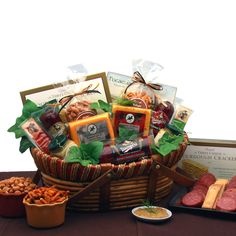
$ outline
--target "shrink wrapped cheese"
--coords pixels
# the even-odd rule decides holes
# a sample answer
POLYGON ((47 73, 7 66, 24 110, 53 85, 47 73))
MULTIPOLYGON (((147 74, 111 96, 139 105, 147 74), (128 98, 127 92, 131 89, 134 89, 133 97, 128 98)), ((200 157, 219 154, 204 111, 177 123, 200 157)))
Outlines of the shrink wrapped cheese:
POLYGON ((148 136, 150 127, 151 111, 150 109, 145 109, 141 108, 124 106, 116 105, 114 104, 112 108, 113 116, 113 125, 115 133, 117 137, 119 132, 119 127, 123 127, 128 129, 130 130, 134 130, 138 133, 143 136, 148 136))
POLYGON ((69 123, 69 128, 71 139, 79 146, 81 142, 86 144, 93 141, 106 141, 113 142, 114 138, 114 133, 112 125, 110 118, 109 113, 104 113, 99 115, 98 115, 87 118, 80 120, 74 121, 69 123))

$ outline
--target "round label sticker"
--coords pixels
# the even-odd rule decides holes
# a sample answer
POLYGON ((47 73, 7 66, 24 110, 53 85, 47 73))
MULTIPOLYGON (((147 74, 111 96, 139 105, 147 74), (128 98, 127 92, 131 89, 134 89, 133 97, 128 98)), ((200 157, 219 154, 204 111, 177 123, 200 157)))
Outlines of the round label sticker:
POLYGON ((97 126, 95 124, 92 124, 88 125, 87 129, 90 134, 96 134, 97 130, 97 126))
POLYGON ((126 122, 131 124, 132 123, 133 123, 135 119, 134 115, 129 113, 129 114, 126 115, 126 122))

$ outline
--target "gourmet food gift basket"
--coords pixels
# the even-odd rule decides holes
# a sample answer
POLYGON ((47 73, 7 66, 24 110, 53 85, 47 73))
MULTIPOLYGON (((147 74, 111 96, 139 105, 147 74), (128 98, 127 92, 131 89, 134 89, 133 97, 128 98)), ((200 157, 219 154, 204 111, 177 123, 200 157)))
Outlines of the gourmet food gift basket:
POLYGON ((190 185, 194 183, 175 172, 176 165, 181 158, 188 144, 188 138, 184 130, 185 125, 192 111, 183 105, 176 97, 176 87, 158 83, 159 74, 162 68, 159 64, 143 60, 136 60, 133 64, 133 76, 128 76, 111 72, 92 75, 77 75, 62 83, 20 92, 24 104, 21 116, 17 118, 15 124, 7 131, 15 133, 16 138, 21 138, 20 151, 24 152, 29 148, 44 186, 52 186, 69 193, 68 208, 81 211, 90 211, 120 209, 139 205, 146 199, 154 203, 170 193, 174 180, 185 185, 190 185))

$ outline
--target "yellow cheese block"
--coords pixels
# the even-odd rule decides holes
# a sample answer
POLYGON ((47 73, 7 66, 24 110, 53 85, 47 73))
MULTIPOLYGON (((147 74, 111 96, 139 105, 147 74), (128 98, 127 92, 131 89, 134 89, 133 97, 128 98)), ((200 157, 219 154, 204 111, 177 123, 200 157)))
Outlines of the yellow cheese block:
POLYGON ((212 184, 209 188, 204 201, 202 205, 202 208, 206 208, 213 209, 214 205, 221 190, 222 186, 221 184, 212 184))
POLYGON ((80 143, 86 143, 84 144, 94 141, 108 141, 112 143, 110 144, 114 144, 114 133, 112 125, 110 118, 109 113, 104 113, 99 115, 98 115, 71 122, 68 123, 71 139, 78 145, 80 145, 80 143))
POLYGON ((151 110, 149 109, 145 109, 136 107, 122 106, 114 104, 112 107, 113 118, 112 121, 116 137, 118 134, 119 126, 121 125, 126 128, 132 130, 134 130, 138 132, 144 136, 148 136, 149 135, 151 116, 151 110))

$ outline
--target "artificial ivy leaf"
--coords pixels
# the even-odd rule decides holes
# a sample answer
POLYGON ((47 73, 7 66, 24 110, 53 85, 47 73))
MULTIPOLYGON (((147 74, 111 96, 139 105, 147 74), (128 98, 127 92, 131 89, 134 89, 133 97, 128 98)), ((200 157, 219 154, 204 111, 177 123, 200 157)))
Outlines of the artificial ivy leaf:
POLYGON ((99 159, 103 149, 103 143, 98 141, 96 141, 86 144, 81 144, 80 147, 74 147, 76 146, 71 147, 69 151, 64 160, 67 162, 72 163, 79 163, 84 166, 86 166, 90 164, 97 164, 99 163, 99 159))
POLYGON ((183 130, 179 129, 179 127, 177 127, 174 123, 172 124, 168 124, 170 123, 166 124, 166 128, 170 130, 171 132, 172 133, 176 135, 183 134, 183 130))
POLYGON ((90 104, 90 108, 93 109, 97 110, 101 108, 100 107, 98 103, 96 102, 90 104))
POLYGON ((134 130, 130 130, 122 126, 119 126, 119 137, 115 140, 119 143, 121 143, 127 140, 131 141, 137 139, 138 135, 138 132, 134 130))
POLYGON ((35 103, 28 99, 27 99, 24 105, 22 110, 22 114, 29 116, 30 114, 41 109, 41 108, 36 105, 35 103))
POLYGON ((173 119, 172 123, 174 123, 172 124, 180 130, 183 131, 186 124, 185 122, 184 124, 184 122, 177 119, 173 119))
POLYGON ((72 146, 65 157, 64 158, 65 161, 68 162, 72 163, 76 162, 80 162, 82 154, 81 153, 79 147, 73 146, 72 146))
POLYGON ((65 159, 64 157, 65 162, 72 163, 78 163, 82 165, 83 166, 87 166, 92 163, 91 162, 90 160, 83 160, 82 158, 82 154, 79 147, 73 146, 72 146, 65 157, 65 159))
POLYGON ((106 112, 112 112, 112 105, 101 100, 98 100, 98 102, 100 106, 101 109, 106 112))
POLYGON ((19 125, 24 122, 27 118, 28 117, 22 114, 22 116, 17 118, 15 124, 8 129, 8 132, 14 132, 19 129, 19 125))
POLYGON ((40 107, 36 107, 38 106, 30 100, 26 100, 26 101, 23 107, 22 111, 22 115, 16 119, 16 120, 15 124, 8 129, 8 132, 14 132, 15 134, 15 138, 17 138, 21 137, 25 135, 21 128, 20 127, 21 124, 30 117, 32 113, 37 111, 41 109, 40 107))
POLYGON ((91 103, 90 106, 91 109, 100 110, 104 110, 102 111, 107 112, 111 113, 112 111, 112 105, 101 100, 98 100, 98 102, 91 103))
POLYGON ((81 159, 79 163, 83 166, 87 166, 92 163, 91 162, 90 160, 85 160, 81 159))
POLYGON ((116 103, 123 106, 133 106, 134 105, 134 101, 130 100, 126 98, 118 98, 115 100, 115 104, 116 103))
POLYGON ((16 139, 24 136, 25 134, 23 130, 21 129, 17 129, 13 132, 15 133, 15 137, 16 139))
POLYGON ((103 143, 99 141, 95 141, 87 144, 82 144, 81 143, 80 148, 83 158, 83 160, 90 160, 92 164, 97 164, 99 163, 99 159, 103 150, 103 143))
POLYGON ((29 148, 34 147, 34 145, 29 141, 27 137, 23 136, 20 142, 20 145, 19 150, 22 154, 23 153, 29 148))
POLYGON ((159 141, 158 144, 159 145, 152 145, 151 148, 154 153, 158 153, 164 156, 168 155, 170 152, 178 149, 181 142, 183 142, 184 138, 184 136, 182 135, 175 135, 171 134, 168 132, 166 132, 159 141))

